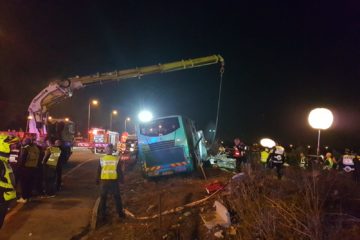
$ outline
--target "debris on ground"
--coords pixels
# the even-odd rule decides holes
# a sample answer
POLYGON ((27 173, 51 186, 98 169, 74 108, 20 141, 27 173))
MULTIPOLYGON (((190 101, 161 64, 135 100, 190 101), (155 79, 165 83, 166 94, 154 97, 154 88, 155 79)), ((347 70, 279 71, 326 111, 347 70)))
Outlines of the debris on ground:
POLYGON ((215 237, 220 238, 224 238, 223 233, 222 235, 223 231, 224 230, 221 230, 214 233, 214 235, 215 237))
POLYGON ((187 213, 186 211, 183 215, 186 217, 190 216, 191 214, 191 212, 189 210, 187 213))
POLYGON ((217 181, 214 182, 205 186, 205 189, 208 194, 211 194, 215 192, 224 188, 224 185, 221 183, 217 181))
POLYGON ((214 227, 218 225, 225 227, 229 227, 231 224, 230 215, 227 209, 223 204, 218 201, 215 201, 214 206, 216 209, 217 210, 207 213, 200 214, 201 217, 205 225, 208 229, 212 229, 214 227))
POLYGON ((232 170, 236 169, 236 159, 232 158, 228 158, 227 154, 216 154, 218 155, 208 157, 211 164, 216 166, 219 168, 228 169, 232 170))

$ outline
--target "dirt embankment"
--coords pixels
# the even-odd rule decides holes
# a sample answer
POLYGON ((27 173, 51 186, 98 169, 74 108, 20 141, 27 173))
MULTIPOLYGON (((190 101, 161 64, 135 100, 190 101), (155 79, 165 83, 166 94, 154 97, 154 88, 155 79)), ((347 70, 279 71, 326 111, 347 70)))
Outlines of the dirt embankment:
MULTIPOLYGON (((129 217, 121 222, 117 219, 110 200, 111 213, 113 217, 104 225, 89 235, 86 239, 182 239, 186 240, 201 239, 219 239, 214 236, 215 232, 221 231, 225 239, 333 239, 341 237, 343 239, 352 239, 360 229, 360 194, 359 187, 346 175, 336 172, 325 172, 315 178, 310 172, 305 172, 298 169, 288 168, 285 173, 285 177, 280 181, 276 179, 273 172, 257 169, 240 181, 234 181, 223 191, 207 201, 194 207, 182 209, 178 212, 147 220, 140 220, 129 217), (212 211, 213 200, 221 200, 231 213, 232 227, 227 229, 219 227, 209 230, 204 225, 199 213, 212 211)), ((137 217, 150 217, 163 211, 179 207, 207 196, 204 186, 215 181, 226 183, 234 174, 225 172, 218 169, 207 169, 209 178, 206 182, 198 174, 172 176, 150 180, 142 178, 140 169, 136 168, 126 172, 126 182, 122 189, 124 207, 137 217)))

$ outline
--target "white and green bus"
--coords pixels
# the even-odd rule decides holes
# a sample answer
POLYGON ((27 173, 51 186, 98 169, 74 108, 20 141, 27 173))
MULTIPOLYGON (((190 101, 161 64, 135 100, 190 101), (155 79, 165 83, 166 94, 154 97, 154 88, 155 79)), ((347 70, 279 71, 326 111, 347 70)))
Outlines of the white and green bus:
POLYGON ((188 118, 177 115, 172 116, 168 116, 155 119, 149 122, 139 124, 137 129, 138 143, 138 157, 142 164, 145 175, 149 177, 155 176, 168 175, 183 172, 190 172, 194 170, 199 162, 205 159, 207 155, 205 144, 202 131, 196 131, 196 129, 193 121, 188 118))

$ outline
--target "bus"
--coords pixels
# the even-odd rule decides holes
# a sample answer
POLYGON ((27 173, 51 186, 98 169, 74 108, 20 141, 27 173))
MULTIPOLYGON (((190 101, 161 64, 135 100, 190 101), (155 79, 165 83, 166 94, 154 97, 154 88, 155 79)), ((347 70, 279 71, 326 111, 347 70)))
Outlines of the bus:
POLYGON ((143 171, 145 176, 149 177, 165 175, 169 175, 182 172, 190 172, 194 170, 199 163, 207 157, 205 142, 202 131, 196 131, 194 122, 188 118, 178 115, 177 115, 158 118, 146 123, 140 123, 137 128, 138 144, 138 157, 142 165, 143 171))

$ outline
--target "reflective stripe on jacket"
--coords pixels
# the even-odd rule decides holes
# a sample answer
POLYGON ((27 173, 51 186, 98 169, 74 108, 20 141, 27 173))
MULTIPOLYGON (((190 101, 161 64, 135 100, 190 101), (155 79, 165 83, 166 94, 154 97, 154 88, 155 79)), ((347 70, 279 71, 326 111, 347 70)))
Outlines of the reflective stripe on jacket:
POLYGON ((108 155, 106 155, 100 158, 101 173, 100 176, 101 181, 102 180, 114 180, 118 179, 117 168, 119 161, 118 156, 108 155))
POLYGON ((48 161, 47 159, 46 165, 53 167, 57 167, 57 166, 61 152, 60 148, 58 147, 49 147, 48 150, 50 151, 50 155, 48 161))
POLYGON ((13 172, 8 162, 8 160, 1 157, 0 160, 0 165, 1 163, 4 167, 5 171, 0 177, 0 188, 2 188, 3 194, 4 195, 0 197, 0 203, 3 201, 9 201, 16 198, 16 192, 14 189, 15 178, 14 177, 13 172))

